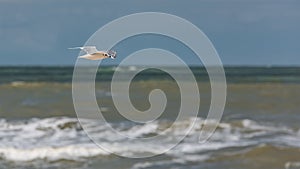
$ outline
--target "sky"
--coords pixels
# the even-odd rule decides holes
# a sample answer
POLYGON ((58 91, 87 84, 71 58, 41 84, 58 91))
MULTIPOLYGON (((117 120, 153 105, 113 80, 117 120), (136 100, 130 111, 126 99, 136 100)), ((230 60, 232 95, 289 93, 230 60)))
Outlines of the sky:
MULTIPOLYGON (((296 0, 182 0, 130 0, 126 1, 120 0, 26 0, 0 0, 0 65, 57 65, 62 66, 75 64, 78 52, 68 50, 69 47, 82 46, 93 33, 106 24, 113 20, 123 16, 139 12, 160 12, 172 14, 188 20, 204 32, 215 46, 224 65, 261 65, 265 66, 280 65, 286 66, 293 65, 300 66, 300 1, 296 0)), ((158 43, 162 40, 153 37, 133 38, 127 43, 120 44, 118 48, 118 59, 116 63, 122 60, 138 46, 142 48, 152 47, 153 42, 160 48, 178 49, 187 50, 182 48, 178 48, 175 42, 165 43, 158 43)), ((186 58, 186 62, 193 63, 193 59, 186 58)))

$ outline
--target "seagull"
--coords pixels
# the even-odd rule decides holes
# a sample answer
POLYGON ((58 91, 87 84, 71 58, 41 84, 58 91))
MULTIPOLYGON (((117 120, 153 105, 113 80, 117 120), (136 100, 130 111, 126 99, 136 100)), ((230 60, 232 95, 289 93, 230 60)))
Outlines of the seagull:
POLYGON ((78 57, 78 58, 82 58, 90 60, 100 60, 108 58, 115 59, 116 57, 116 52, 112 50, 104 51, 98 51, 96 47, 94 46, 82 46, 84 47, 80 47, 68 48, 69 49, 78 49, 82 50, 87 54, 78 57))

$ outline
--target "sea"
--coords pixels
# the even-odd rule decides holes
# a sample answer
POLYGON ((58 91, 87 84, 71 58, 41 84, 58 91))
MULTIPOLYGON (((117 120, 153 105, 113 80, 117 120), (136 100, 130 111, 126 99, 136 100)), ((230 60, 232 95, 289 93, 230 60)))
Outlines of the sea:
MULTIPOLYGON (((300 169, 300 67, 259 67, 243 66, 239 67, 229 66, 225 67, 227 86, 227 96, 226 103, 222 118, 211 138, 205 142, 199 142, 199 135, 206 118, 209 109, 211 97, 211 86, 207 72, 204 67, 191 67, 194 76, 200 93, 200 106, 197 117, 189 116, 192 112, 186 112, 186 118, 175 121, 180 105, 180 91, 174 79, 165 72, 155 69, 142 70, 131 82, 129 95, 132 103, 138 110, 145 111, 151 106, 148 99, 150 92, 155 89, 160 89, 166 93, 167 103, 161 116, 151 123, 139 123, 128 120, 119 114, 112 99, 111 82, 114 72, 119 71, 126 73, 140 69, 140 67, 131 66, 119 68, 112 66, 99 67, 95 81, 95 94, 97 102, 105 121, 89 118, 79 120, 74 108, 72 96, 72 79, 74 67, 68 66, 47 67, 41 66, 11 66, 9 67, 0 67, 0 169, 59 169, 63 168, 82 169, 243 169, 300 169), (123 135, 135 138, 146 138, 162 134, 166 129, 169 135, 158 141, 146 141, 141 139, 130 142, 104 126, 108 124, 123 135), (162 154, 156 154, 184 135, 186 135, 176 146, 162 154), (90 137, 81 125, 88 124, 88 129, 97 135, 96 141, 90 137), (154 156, 143 158, 128 158, 150 153, 154 156), (101 144, 111 148, 111 152, 102 149, 101 144), (196 122, 187 134, 186 129, 190 127, 192 122, 196 122)), ((181 70, 175 66, 173 70, 181 70)))

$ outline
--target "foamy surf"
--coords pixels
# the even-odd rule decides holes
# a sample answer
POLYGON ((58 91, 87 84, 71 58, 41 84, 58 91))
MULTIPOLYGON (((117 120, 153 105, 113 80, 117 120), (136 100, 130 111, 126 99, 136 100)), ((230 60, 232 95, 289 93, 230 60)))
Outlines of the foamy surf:
MULTIPOLYGON (((123 155, 136 155, 146 153, 154 154, 164 151, 168 144, 185 134, 192 121, 196 120, 196 125, 191 130, 187 137, 174 148, 167 152, 166 155, 172 158, 176 163, 181 162, 183 163, 198 160, 206 160, 210 158, 212 152, 218 151, 222 149, 231 148, 255 147, 264 144, 268 144, 300 148, 300 140, 299 129, 294 129, 283 126, 277 126, 270 124, 261 124, 251 120, 246 119, 227 123, 220 123, 216 131, 210 141, 204 144, 198 144, 199 133, 204 122, 202 118, 191 119, 175 122, 170 129, 172 121, 158 121, 155 123, 140 125, 128 122, 110 123, 115 130, 119 130, 120 135, 106 129, 106 124, 95 120, 83 119, 82 123, 88 124, 87 129, 98 139, 95 141, 106 147, 110 147, 110 153, 97 146, 88 136, 82 128, 76 118, 59 117, 61 118, 51 118, 39 119, 35 118, 27 120, 8 121, 4 119, 0 119, 0 158, 10 161, 25 161, 44 160, 48 161, 69 160, 80 161, 87 158, 99 156, 107 156, 116 153, 123 155), (127 136, 130 138, 144 138, 159 134, 168 129, 168 137, 160 142, 142 141, 132 141, 124 139, 123 136, 127 136)), ((137 168, 143 168, 141 164, 134 167, 137 168)), ((161 164, 157 163, 153 166, 161 164)))
POLYGON ((0 153, 3 158, 7 160, 14 161, 31 161, 41 159, 49 161, 66 160, 79 160, 83 158, 91 157, 101 155, 108 155, 108 153, 99 148, 94 145, 68 145, 70 146, 54 147, 42 147, 27 149, 15 148, 9 147, 11 148, 0 148, 0 153))

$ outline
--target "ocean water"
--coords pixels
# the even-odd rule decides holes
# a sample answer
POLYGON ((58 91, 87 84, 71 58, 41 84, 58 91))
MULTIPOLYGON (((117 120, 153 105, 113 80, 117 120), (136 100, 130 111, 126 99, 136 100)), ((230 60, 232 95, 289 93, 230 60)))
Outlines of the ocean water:
MULTIPOLYGON (((152 124, 144 124, 134 123, 123 118, 115 108, 111 97, 110 86, 111 75, 117 70, 113 67, 100 68, 97 75, 95 93, 99 107, 107 122, 116 130, 123 135, 135 138, 145 138, 160 134, 168 129, 168 136, 158 142, 125 140, 117 134, 105 128, 106 122, 88 118, 80 121, 88 126, 88 130, 96 134, 96 141, 111 148, 113 152, 124 155, 154 154, 163 150, 174 141, 186 133, 186 129, 190 127, 192 121, 196 121, 195 125, 184 140, 180 142, 177 146, 163 154, 148 158, 136 159, 119 157, 98 147, 87 135, 78 121, 72 102, 72 67, 1 67, 0 72, 0 168, 29 168, 67 168, 90 169, 102 168, 143 169, 220 169, 227 168, 238 169, 242 168, 249 169, 274 168, 289 169, 300 168, 300 104, 300 68, 294 67, 225 67, 228 85, 227 101, 222 120, 213 136, 205 143, 198 143, 198 138, 210 104, 210 86, 205 68, 196 67, 192 68, 198 84, 201 102, 198 117, 191 117, 186 111, 186 118, 175 122, 174 118, 178 113, 180 98, 178 87, 172 78, 165 73, 157 70, 148 70, 138 75, 131 84, 130 97, 133 104, 138 110, 145 110, 149 108, 148 95, 151 90, 158 88, 165 92, 168 100, 166 108, 162 116, 152 124)), ((139 67, 124 67, 116 71, 131 72, 139 67)))

